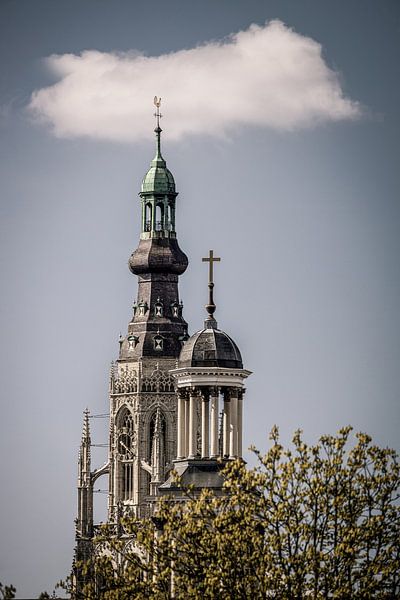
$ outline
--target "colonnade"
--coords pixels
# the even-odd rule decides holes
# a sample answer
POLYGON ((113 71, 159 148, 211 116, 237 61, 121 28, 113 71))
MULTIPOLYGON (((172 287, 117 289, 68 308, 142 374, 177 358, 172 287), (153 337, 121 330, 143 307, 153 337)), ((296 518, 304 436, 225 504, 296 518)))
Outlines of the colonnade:
POLYGON ((177 432, 177 459, 188 458, 216 458, 220 456, 227 458, 242 457, 242 420, 243 388, 233 387, 221 387, 197 386, 178 389, 177 432), (219 425, 220 402, 222 413, 222 432, 219 425))

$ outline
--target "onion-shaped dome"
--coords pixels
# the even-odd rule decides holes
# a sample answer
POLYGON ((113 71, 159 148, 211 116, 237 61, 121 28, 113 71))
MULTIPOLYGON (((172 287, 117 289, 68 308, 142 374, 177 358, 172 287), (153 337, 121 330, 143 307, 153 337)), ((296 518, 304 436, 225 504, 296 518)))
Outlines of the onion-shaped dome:
POLYGON ((132 254, 129 260, 129 267, 132 273, 138 275, 149 272, 158 273, 173 273, 179 275, 186 271, 188 264, 188 258, 180 248, 176 239, 161 239, 141 239, 138 247, 132 254))
POLYGON ((243 369, 242 357, 238 348, 234 341, 224 332, 212 326, 208 327, 192 335, 184 345, 179 358, 179 367, 219 367, 243 369))

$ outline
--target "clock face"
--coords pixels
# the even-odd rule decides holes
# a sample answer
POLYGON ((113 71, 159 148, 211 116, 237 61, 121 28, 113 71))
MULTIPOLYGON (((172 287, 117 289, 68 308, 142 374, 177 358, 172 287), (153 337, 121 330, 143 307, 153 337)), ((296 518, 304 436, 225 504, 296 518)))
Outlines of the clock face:
POLYGON ((119 437, 118 442, 118 453, 125 457, 131 457, 132 453, 132 443, 131 436, 127 434, 122 433, 119 437))

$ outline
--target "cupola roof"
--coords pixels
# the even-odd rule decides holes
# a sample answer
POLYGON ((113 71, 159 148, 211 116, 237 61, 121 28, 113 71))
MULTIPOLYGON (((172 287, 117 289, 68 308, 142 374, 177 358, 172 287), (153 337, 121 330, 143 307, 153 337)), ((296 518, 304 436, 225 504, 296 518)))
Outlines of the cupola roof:
POLYGON ((150 168, 143 179, 141 187, 141 194, 149 195, 154 194, 176 194, 174 177, 167 167, 166 162, 161 153, 161 134, 162 130, 160 126, 159 121, 162 115, 159 110, 161 99, 154 98, 154 102, 156 106, 156 111, 155 116, 157 120, 157 124, 155 129, 156 139, 156 153, 154 159, 151 161, 150 168))
POLYGON ((218 367, 243 369, 242 357, 239 350, 235 342, 224 332, 213 327, 208 327, 192 335, 184 345, 179 358, 179 367, 218 367))
POLYGON ((213 297, 214 282, 213 281, 213 266, 214 262, 218 262, 222 259, 214 256, 213 250, 209 250, 209 257, 202 258, 203 262, 209 262, 209 299, 206 308, 208 314, 204 324, 204 329, 200 330, 190 337, 184 345, 181 352, 179 360, 179 367, 220 367, 238 369, 244 369, 240 352, 234 341, 223 331, 218 328, 214 315, 216 308, 213 297))

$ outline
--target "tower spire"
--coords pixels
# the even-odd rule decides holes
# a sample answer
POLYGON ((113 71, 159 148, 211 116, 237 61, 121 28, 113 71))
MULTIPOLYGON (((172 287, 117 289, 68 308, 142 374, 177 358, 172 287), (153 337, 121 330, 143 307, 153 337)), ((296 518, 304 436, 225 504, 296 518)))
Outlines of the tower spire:
POLYGON ((154 98, 154 104, 156 108, 156 112, 153 114, 156 119, 156 126, 155 130, 156 136, 156 155, 154 159, 153 158, 153 163, 158 164, 162 163, 162 166, 165 166, 165 161, 162 156, 161 151, 161 134, 162 130, 160 126, 160 119, 162 118, 162 114, 160 112, 161 99, 156 96, 154 98))
POLYGON ((89 419, 90 413, 88 408, 85 408, 84 414, 82 434, 80 450, 80 477, 81 485, 87 485, 90 480, 91 458, 91 454, 90 449, 91 445, 90 428, 89 419))
POLYGON ((78 507, 77 530, 77 534, 84 537, 91 535, 93 524, 93 489, 91 475, 91 456, 90 449, 91 443, 89 419, 90 414, 88 408, 84 412, 84 417, 81 444, 79 452, 78 471, 78 507))
POLYGON ((214 317, 214 313, 216 309, 216 306, 214 302, 213 295, 214 284, 213 279, 213 262, 220 262, 222 258, 214 257, 213 250, 209 250, 209 257, 202 257, 202 262, 209 262, 209 281, 208 285, 209 291, 209 299, 208 303, 205 307, 207 311, 208 315, 205 321, 205 329, 211 328, 216 330, 217 326, 217 323, 214 317))

